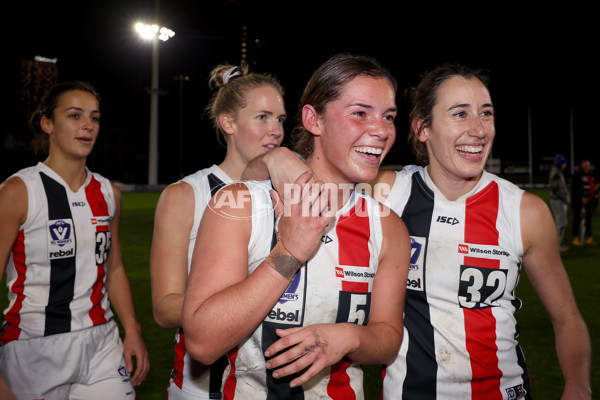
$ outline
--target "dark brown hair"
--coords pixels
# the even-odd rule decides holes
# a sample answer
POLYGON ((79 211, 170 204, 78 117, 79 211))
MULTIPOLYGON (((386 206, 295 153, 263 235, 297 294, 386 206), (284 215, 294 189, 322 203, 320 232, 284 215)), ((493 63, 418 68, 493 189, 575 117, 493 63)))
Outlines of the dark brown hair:
POLYGON ((297 117, 297 125, 292 132, 292 142, 295 151, 305 158, 309 157, 314 149, 314 136, 303 127, 302 120, 302 110, 305 104, 310 104, 319 114, 324 113, 328 103, 334 101, 340 97, 345 86, 357 76, 367 76, 377 78, 385 78, 389 80, 396 93, 398 84, 389 71, 383 67, 378 61, 371 57, 341 53, 330 58, 315 71, 306 86, 300 99, 297 117))
POLYGON ((438 100, 438 95, 439 87, 447 80, 455 76, 459 76, 468 79, 475 78, 479 80, 488 88, 489 82, 489 76, 482 70, 477 70, 455 63, 445 63, 424 74, 418 86, 410 89, 407 94, 408 99, 412 106, 409 117, 409 127, 410 131, 408 137, 409 146, 413 152, 416 163, 423 166, 428 164, 429 160, 425 143, 418 140, 417 134, 412 127, 412 123, 416 117, 422 120, 421 129, 430 126, 433 118, 432 113, 433 108, 438 100))
POLYGON ((61 96, 65 93, 71 91, 81 91, 91 93, 97 100, 100 104, 100 96, 95 89, 90 83, 82 81, 73 81, 71 82, 64 82, 58 83, 49 88, 47 92, 42 97, 36 109, 28 121, 28 126, 33 133, 34 137, 33 139, 34 151, 36 155, 40 153, 47 153, 49 149, 49 138, 47 134, 43 132, 40 125, 42 117, 46 117, 54 121, 54 112, 59 102, 61 96))

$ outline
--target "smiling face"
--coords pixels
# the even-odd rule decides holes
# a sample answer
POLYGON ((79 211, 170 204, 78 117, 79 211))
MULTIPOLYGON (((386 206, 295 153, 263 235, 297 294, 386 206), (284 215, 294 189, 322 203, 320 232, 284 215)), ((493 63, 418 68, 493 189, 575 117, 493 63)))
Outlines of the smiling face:
POLYGON ((372 181, 376 176, 381 162, 393 144, 396 136, 394 121, 397 113, 394 88, 388 79, 359 75, 346 84, 340 96, 335 100, 328 103, 324 115, 318 115, 310 105, 305 106, 304 114, 308 117, 313 116, 305 121, 305 128, 314 134, 314 151, 308 161, 309 165, 321 180, 336 183, 355 183, 372 181))
MULTIPOLYGON (((494 111, 489 92, 485 85, 477 78, 466 79, 460 76, 452 76, 441 84, 437 92, 437 101, 432 110, 432 120, 430 126, 423 127, 418 135, 419 140, 426 143, 429 157, 429 173, 438 188, 443 191, 448 186, 454 188, 460 187, 467 191, 474 187, 482 173, 495 136, 494 111)), ((420 120, 415 120, 412 124, 418 124, 420 120)))
POLYGON ((284 133, 283 126, 286 116, 284 101, 279 91, 270 85, 265 85, 248 91, 245 99, 246 107, 240 109, 235 117, 223 125, 229 139, 228 151, 234 151, 245 164, 254 158, 280 145, 283 139, 284 133))
POLYGON ((43 131, 50 135, 50 153, 52 157, 60 156, 75 159, 86 158, 92 150, 98 135, 100 116, 98 99, 91 93, 78 90, 65 91, 60 97, 51 117, 43 116, 40 122, 43 131))

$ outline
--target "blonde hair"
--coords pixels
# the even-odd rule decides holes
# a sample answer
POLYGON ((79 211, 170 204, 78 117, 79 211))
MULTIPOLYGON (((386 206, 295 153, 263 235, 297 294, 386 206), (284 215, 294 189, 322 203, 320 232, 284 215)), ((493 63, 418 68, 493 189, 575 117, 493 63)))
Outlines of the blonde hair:
POLYGON ((250 90, 268 85, 273 86, 283 97, 284 89, 275 76, 267 73, 257 73, 249 72, 247 66, 238 67, 236 66, 223 64, 215 67, 212 71, 209 78, 209 87, 215 91, 205 111, 211 120, 214 128, 217 133, 217 139, 221 144, 225 146, 222 140, 226 136, 220 124, 219 120, 220 114, 231 114, 236 116, 238 111, 248 105, 247 100, 247 94, 250 90))

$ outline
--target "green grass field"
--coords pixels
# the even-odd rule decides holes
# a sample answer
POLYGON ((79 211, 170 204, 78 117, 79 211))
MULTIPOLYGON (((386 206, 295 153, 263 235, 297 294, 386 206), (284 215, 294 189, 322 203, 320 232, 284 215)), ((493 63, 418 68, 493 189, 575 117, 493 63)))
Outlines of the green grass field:
MULTIPOLYGON (((152 236, 154 212, 159 193, 153 192, 123 192, 122 240, 123 254, 131 283, 138 317, 143 327, 143 335, 150 353, 151 369, 147 379, 137 390, 139 400, 166 399, 166 387, 171 368, 174 330, 162 329, 153 321, 149 272, 149 253, 152 236)), ((534 398, 543 400, 559 398, 562 388, 563 380, 555 353, 552 327, 545 311, 532 289, 526 276, 522 276, 517 291, 524 304, 517 316, 521 332, 520 341, 524 350, 530 375, 532 380, 534 398)), ((563 259, 571 281, 581 311, 588 325, 594 350, 598 349, 600 333, 600 312, 593 299, 600 293, 600 246, 588 247, 574 248, 563 254, 563 259)), ((366 399, 372 400, 380 399, 380 368, 375 366, 366 366, 365 373, 366 399)), ((598 358, 594 356, 592 368, 592 389, 595 394, 600 393, 600 376, 598 358)), ((4 283, 0 289, 0 307, 4 309, 7 303, 5 294, 6 289, 4 283)), ((600 232, 600 213, 595 214, 593 224, 596 232, 600 232)), ((547 190, 534 191, 547 200, 547 190)), ((569 244, 572 238, 569 228, 565 242, 569 244)))

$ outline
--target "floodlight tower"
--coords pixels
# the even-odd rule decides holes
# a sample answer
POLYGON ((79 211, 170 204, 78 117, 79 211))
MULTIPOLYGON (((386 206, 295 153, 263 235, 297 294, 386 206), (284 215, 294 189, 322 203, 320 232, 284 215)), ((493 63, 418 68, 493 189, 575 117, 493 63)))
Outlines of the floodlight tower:
POLYGON ((166 41, 175 35, 174 31, 165 27, 160 27, 155 24, 151 25, 140 23, 136 23, 135 28, 142 38, 148 40, 152 40, 152 59, 151 80, 150 93, 151 97, 150 106, 150 121, 149 144, 148 169, 148 185, 157 185, 158 181, 158 99, 159 89, 158 80, 159 58, 159 41, 166 41))

